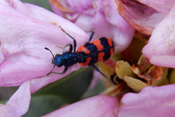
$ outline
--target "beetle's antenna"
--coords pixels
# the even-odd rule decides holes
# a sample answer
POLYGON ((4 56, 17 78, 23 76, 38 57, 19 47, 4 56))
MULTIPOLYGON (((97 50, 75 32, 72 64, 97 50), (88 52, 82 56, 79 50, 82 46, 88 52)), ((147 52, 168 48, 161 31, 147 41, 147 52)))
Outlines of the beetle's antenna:
MULTIPOLYGON (((49 51, 53 57, 54 59, 54 54, 52 52, 49 48, 45 47, 45 49, 49 51)), ((51 74, 52 73, 54 68, 55 68, 56 64, 55 66, 55 63, 52 69, 48 74, 47 72, 47 76, 51 74)))
POLYGON ((52 55, 54 59, 54 56, 52 52, 49 48, 45 47, 46 50, 50 51, 50 52, 52 55))
POLYGON ((53 74, 53 69, 54 69, 56 65, 54 65, 54 66, 50 72, 45 75, 49 76, 52 72, 53 74))

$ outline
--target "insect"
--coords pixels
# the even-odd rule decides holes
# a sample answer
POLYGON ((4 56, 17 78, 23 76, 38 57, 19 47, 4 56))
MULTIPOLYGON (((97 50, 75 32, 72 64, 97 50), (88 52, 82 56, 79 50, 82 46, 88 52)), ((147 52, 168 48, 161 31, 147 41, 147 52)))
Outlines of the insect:
POLYGON ((53 56, 52 63, 54 66, 50 72, 46 74, 48 75, 52 73, 58 74, 62 74, 66 72, 71 65, 78 63, 82 66, 92 66, 92 67, 103 75, 105 76, 94 64, 98 62, 107 60, 113 54, 114 50, 114 45, 112 41, 108 38, 107 37, 103 37, 97 40, 91 42, 92 38, 93 38, 94 32, 92 32, 89 38, 89 40, 86 44, 81 46, 76 50, 76 40, 63 29, 60 27, 63 32, 72 39, 73 39, 73 45, 71 44, 66 45, 65 47, 69 46, 69 51, 62 54, 57 54, 54 56, 50 49, 49 50, 46 46, 45 49, 49 51, 52 55, 53 56), (53 72, 53 70, 55 67, 55 66, 59 67, 63 66, 65 67, 63 71, 61 72, 53 72))

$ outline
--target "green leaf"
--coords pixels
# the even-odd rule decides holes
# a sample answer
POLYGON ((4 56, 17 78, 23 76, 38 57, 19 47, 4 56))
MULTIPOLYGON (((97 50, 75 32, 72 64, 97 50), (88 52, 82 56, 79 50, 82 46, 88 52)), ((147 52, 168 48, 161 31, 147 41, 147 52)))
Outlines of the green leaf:
POLYGON ((23 2, 31 3, 36 5, 39 6, 40 6, 47 9, 48 10, 52 11, 52 9, 48 1, 49 0, 20 0, 23 2))
POLYGON ((0 104, 5 104, 8 100, 2 100, 1 99, 0 104))
POLYGON ((25 117, 38 117, 49 113, 57 109, 65 104, 69 102, 69 101, 64 98, 65 97, 50 95, 44 95, 40 96, 33 96, 31 99, 30 107, 29 108, 28 112, 24 115, 22 116, 25 117))
POLYGON ((7 100, 15 93, 18 88, 19 87, 0 87, 0 101, 3 100, 7 100))
POLYGON ((97 80, 95 86, 94 84, 93 88, 89 88, 83 95, 81 98, 82 99, 83 99, 94 96, 98 95, 104 91, 105 91, 107 87, 104 85, 106 84, 105 80, 97 80))
POLYGON ((80 99, 80 98, 87 89, 90 84, 90 83, 92 79, 92 70, 91 70, 88 68, 83 68, 78 71, 74 72, 67 76, 55 82, 50 84, 45 87, 44 87, 32 95, 46 95, 48 94, 53 95, 57 95, 65 97, 71 101, 72 102, 74 102, 80 99))

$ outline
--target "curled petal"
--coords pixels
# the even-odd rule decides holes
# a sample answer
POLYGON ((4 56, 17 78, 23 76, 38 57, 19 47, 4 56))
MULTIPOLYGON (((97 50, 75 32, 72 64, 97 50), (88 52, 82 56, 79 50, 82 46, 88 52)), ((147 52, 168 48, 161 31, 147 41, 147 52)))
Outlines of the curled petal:
POLYGON ((174 33, 175 27, 175 6, 174 6, 166 17, 155 29, 148 43, 143 49, 143 51, 142 51, 145 56, 149 58, 151 63, 157 65, 162 66, 175 68, 175 60, 174 62, 175 55, 175 51, 174 53, 175 47, 175 31, 174 33))
POLYGON ((120 107, 119 112, 119 116, 124 117, 150 117, 163 116, 161 117, 168 116, 174 116, 175 102, 175 93, 172 92, 175 92, 175 85, 166 85, 168 86, 156 87, 150 87, 144 88, 141 92, 137 94, 131 93, 126 94, 121 100, 122 104, 120 107))
MULTIPOLYGON (((121 16, 135 29, 145 34, 150 35, 157 24, 165 17, 166 13, 157 11, 153 8, 149 7, 150 4, 144 4, 144 2, 144 0, 143 1, 143 3, 141 3, 139 2, 143 0, 137 1, 129 0, 115 0, 118 6, 118 11, 121 16)), ((163 5, 162 4, 162 8, 160 5, 160 9, 162 9, 163 5)), ((149 2, 145 2, 146 3, 150 3, 149 2)), ((158 0, 157 2, 159 2, 158 0)))
POLYGON ((138 1, 144 4, 145 4, 150 7, 154 9, 159 12, 166 13, 168 13, 172 7, 175 2, 175 0, 153 0, 155 1, 149 0, 136 0, 138 1))
POLYGON ((49 114, 44 116, 45 117, 52 117, 59 116, 70 117, 71 114, 71 117, 100 117, 104 116, 111 117, 116 117, 117 115, 117 103, 115 98, 103 95, 98 95, 100 96, 97 96, 90 98, 84 100, 70 105, 55 111, 49 114))

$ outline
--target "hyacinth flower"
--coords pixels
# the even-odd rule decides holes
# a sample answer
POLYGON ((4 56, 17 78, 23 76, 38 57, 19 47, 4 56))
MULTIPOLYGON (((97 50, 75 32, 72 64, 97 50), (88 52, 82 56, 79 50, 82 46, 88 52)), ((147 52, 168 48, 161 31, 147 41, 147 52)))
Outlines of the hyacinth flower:
MULTIPOLYGON (((157 27, 162 25, 166 22, 162 19, 168 20, 172 18, 173 10, 173 1, 165 7, 162 0, 162 4, 154 2, 140 1, 135 2, 125 1, 88 1, 80 2, 68 0, 60 2, 56 0, 50 0, 51 5, 54 10, 59 16, 40 7, 18 1, 10 1, 2 0, 0 6, 2 15, 0 25, 5 28, 0 28, 1 38, 1 59, 0 86, 21 86, 6 103, 0 106, 0 116, 23 116, 27 112, 26 117, 31 108, 35 110, 30 116, 35 113, 43 110, 46 112, 41 112, 38 116, 44 115, 46 116, 86 116, 98 117, 107 116, 114 117, 119 116, 123 117, 132 116, 136 117, 151 116, 174 116, 174 94, 175 86, 166 84, 174 83, 174 70, 164 67, 170 67, 168 63, 161 64, 153 62, 152 58, 156 51, 148 52, 147 47, 153 43, 154 47, 159 47, 154 45, 153 40, 156 36, 158 31, 157 27), (116 76, 110 77, 114 79, 105 79, 108 85, 105 91, 100 95, 96 96, 77 102, 83 94, 79 91, 85 92, 86 88, 84 88, 85 83, 81 80, 76 82, 80 75, 76 72, 68 76, 66 75, 80 68, 79 64, 71 66, 65 74, 56 74, 46 75, 53 67, 51 61, 53 56, 43 48, 48 47, 55 54, 64 52, 64 46, 73 42, 59 27, 60 26, 71 35, 76 38, 77 46, 82 45, 88 41, 89 36, 88 32, 95 31, 94 40, 102 36, 106 36, 111 38, 115 45, 115 50, 113 60, 98 64, 99 69, 108 76, 115 71, 116 76), (142 15, 134 11, 145 11, 146 18, 150 17, 148 21, 143 19, 135 20, 133 16, 142 15), (151 17, 158 14, 160 14, 161 18, 151 17), (156 25, 150 21, 161 22, 156 25), (151 35, 151 38, 147 46, 146 43, 151 35), (146 25, 151 22, 155 26, 146 25), (41 102, 41 106, 37 106, 37 102, 41 102), (133 28, 137 31, 133 37, 134 31, 133 28), (144 46, 143 55, 141 51, 144 46), (69 89, 70 85, 74 86, 69 89), (2 10, 6 8, 6 12, 2 10), (34 94, 31 99, 32 92, 34 94), (74 97, 76 93, 80 93, 74 97), (132 19, 127 21, 127 18, 132 19), (158 86, 159 85, 165 85, 167 86, 158 86), (116 62, 113 66, 114 60, 116 62), (155 86, 157 87, 148 87, 150 86, 155 86), (132 14, 127 13, 132 12, 132 14), (70 103, 74 104, 68 105, 70 103)), ((83 76, 79 78, 85 80, 90 73, 85 70, 81 70, 83 76)), ((62 71, 62 68, 55 68, 56 71, 62 71)), ((155 50, 152 45, 151 49, 155 50)))

